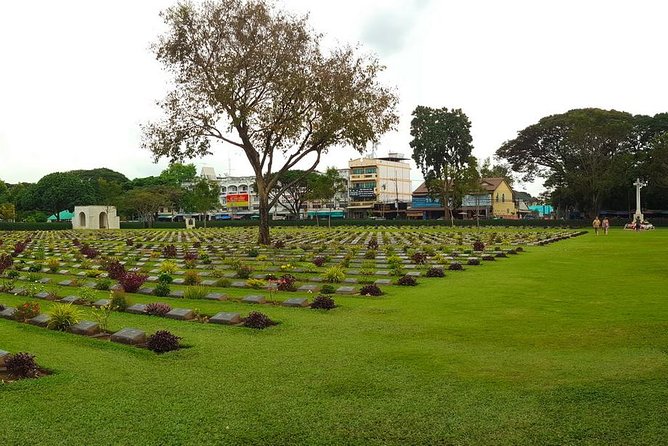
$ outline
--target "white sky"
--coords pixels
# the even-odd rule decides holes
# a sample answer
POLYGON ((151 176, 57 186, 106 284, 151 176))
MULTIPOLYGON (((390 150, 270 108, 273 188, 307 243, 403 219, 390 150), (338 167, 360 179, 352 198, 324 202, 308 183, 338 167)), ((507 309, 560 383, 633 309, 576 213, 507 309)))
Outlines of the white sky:
MULTIPOLYGON (((384 136, 377 155, 393 151, 408 153, 410 114, 416 105, 461 108, 471 118, 476 157, 490 157, 501 144, 544 116, 582 107, 597 107, 646 114, 668 111, 667 1, 563 0, 557 1, 513 0, 339 0, 335 1, 277 0, 279 6, 310 15, 313 28, 342 43, 358 43, 379 55, 386 67, 385 80, 398 88, 401 120, 398 131, 384 136)), ((139 124, 158 116, 154 101, 166 94, 165 76, 148 47, 163 27, 158 12, 176 2, 172 0, 60 1, 32 1, 0 0, 0 178, 7 182, 36 181, 48 172, 107 166, 132 178, 160 173, 167 163, 153 164, 150 153, 141 149, 139 124)), ((194 161, 196 165, 211 165, 220 173, 228 171, 228 152, 233 175, 251 173, 241 153, 220 146, 214 156, 194 161)), ((322 166, 346 167, 348 159, 359 156, 351 149, 338 149, 327 156, 322 166)), ((534 194, 541 189, 537 183, 526 187, 534 194)), ((417 182, 420 175, 416 169, 412 175, 417 182)))

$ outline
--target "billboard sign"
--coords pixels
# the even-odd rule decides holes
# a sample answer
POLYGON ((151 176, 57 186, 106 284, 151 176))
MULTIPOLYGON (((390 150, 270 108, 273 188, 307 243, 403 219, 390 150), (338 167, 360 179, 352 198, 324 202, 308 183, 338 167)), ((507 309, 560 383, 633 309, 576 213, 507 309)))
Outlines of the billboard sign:
POLYGON ((230 208, 245 207, 249 207, 249 193, 239 193, 237 194, 227 194, 226 199, 227 207, 230 208))

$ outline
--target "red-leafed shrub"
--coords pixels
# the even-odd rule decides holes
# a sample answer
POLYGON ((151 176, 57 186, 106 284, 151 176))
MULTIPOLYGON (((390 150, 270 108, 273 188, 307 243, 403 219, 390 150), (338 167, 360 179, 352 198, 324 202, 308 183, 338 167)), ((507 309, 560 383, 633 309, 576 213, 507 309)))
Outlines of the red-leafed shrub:
POLYGON ((411 260, 416 264, 421 265, 426 263, 427 259, 427 255, 418 251, 411 256, 411 260))
POLYGON ((277 289, 280 291, 296 291, 296 277, 290 274, 283 274, 277 283, 277 289))
POLYGON ((125 292, 133 293, 137 291, 144 283, 147 280, 148 276, 144 274, 133 272, 127 272, 122 276, 118 279, 120 284, 123 288, 125 292))
POLYGON ((444 277, 445 275, 443 268, 436 267, 432 267, 428 269, 426 273, 426 277, 444 277))
POLYGON ((171 306, 167 304, 158 302, 156 303, 149 303, 146 307, 146 313, 150 315, 156 316, 163 317, 172 310, 171 306))
POLYGON ((417 285, 417 281, 414 277, 409 275, 405 275, 398 280, 398 285, 403 286, 415 286, 417 285))
POLYGON ((380 296, 384 293, 382 291, 377 285, 373 284, 368 284, 370 285, 366 285, 361 288, 360 293, 363 296, 380 296))
POLYGON ((485 247, 485 243, 479 240, 478 240, 473 243, 473 250, 476 251, 483 251, 485 247))
POLYGON ((0 256, 0 274, 2 274, 6 269, 10 268, 13 264, 13 260, 12 256, 5 254, 1 255, 0 256))
POLYGON ((107 259, 102 262, 102 267, 108 272, 109 278, 113 279, 118 280, 127 273, 126 272, 125 268, 118 260, 114 259, 107 259))
POLYGON ((310 306, 313 309, 321 309, 328 310, 332 309, 336 307, 335 302, 333 298, 327 295, 318 295, 313 301, 310 306))
POLYGON ((83 244, 80 249, 81 254, 82 254, 87 257, 92 259, 98 257, 100 253, 97 249, 91 247, 87 244, 83 244))
POLYGON ((168 245, 164 247, 163 246, 162 254, 163 252, 163 257, 168 258, 175 258, 177 255, 177 251, 175 246, 173 245, 168 245))
POLYGON ((277 324, 268 317, 268 316, 260 312, 251 312, 244 321, 243 326, 256 329, 264 329, 272 325, 277 324))
POLYGON ((163 353, 179 349, 180 347, 180 340, 181 338, 173 334, 168 331, 161 330, 150 336, 147 341, 147 347, 151 350, 157 353, 163 353))
POLYGON ((322 256, 318 256, 313 259, 313 264, 318 267, 322 267, 326 262, 327 261, 326 257, 322 256))
POLYGON ((10 354, 5 360, 5 366, 9 376, 15 379, 36 378, 39 374, 39 368, 34 358, 34 356, 24 352, 20 352, 12 355, 10 354))

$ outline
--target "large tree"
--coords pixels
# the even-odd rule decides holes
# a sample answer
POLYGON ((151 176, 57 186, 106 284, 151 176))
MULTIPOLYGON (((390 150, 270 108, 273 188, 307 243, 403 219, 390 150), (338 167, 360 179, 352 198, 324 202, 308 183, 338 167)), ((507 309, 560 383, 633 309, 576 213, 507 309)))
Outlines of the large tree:
MULTIPOLYGON (((313 199, 320 200, 328 205, 329 211, 328 214, 328 226, 331 226, 331 208, 329 205, 334 199, 336 195, 346 191, 346 179, 341 176, 335 167, 329 167, 324 174, 320 174, 317 178, 312 191, 312 195, 313 199)), ((316 212, 316 218, 318 218, 318 214, 316 212)))
POLYGON ((302 170, 295 169, 283 173, 280 178, 275 189, 270 192, 270 200, 274 200, 277 206, 290 212, 296 219, 300 219, 302 210, 305 203, 309 200, 313 198, 313 191, 321 174, 315 171, 309 172, 305 172, 302 170))
POLYGON ((205 178, 200 178, 186 194, 185 200, 187 210, 191 209, 199 213, 204 213, 204 227, 207 227, 207 217, 209 211, 219 209, 220 207, 220 187, 218 183, 205 178))
POLYGON ((524 174, 524 180, 532 180, 537 177, 544 178, 546 187, 555 191, 560 203, 553 203, 563 208, 576 208, 594 215, 601 210, 602 204, 615 188, 628 189, 636 172, 634 166, 639 154, 644 152, 656 129, 644 122, 646 117, 635 117, 628 113, 611 110, 591 109, 576 109, 563 114, 549 116, 518 132, 517 138, 507 142, 497 151, 497 156, 508 160, 514 170, 524 174))
POLYGON ((433 108, 422 106, 418 106, 412 114, 411 131, 412 140, 409 145, 413 150, 413 158, 425 178, 425 184, 431 195, 439 199, 444 208, 445 216, 454 224, 453 211, 458 205, 465 191, 459 186, 465 183, 470 175, 472 145, 472 138, 470 132, 471 123, 466 115, 461 109, 433 108))
POLYGON ((122 211, 127 215, 137 215, 141 221, 145 223, 149 228, 152 225, 159 210, 162 207, 170 206, 174 199, 169 196, 170 192, 168 188, 161 186, 154 186, 150 187, 136 188, 129 191, 124 195, 121 205, 122 211))
POLYGON ((310 28, 305 17, 299 17, 277 10, 266 0, 216 0, 197 5, 184 2, 166 10, 162 15, 168 29, 154 47, 157 58, 173 76, 174 88, 160 104, 164 113, 163 121, 146 125, 144 146, 152 151, 156 160, 164 156, 174 161, 210 154, 212 140, 242 149, 255 174, 260 216, 259 243, 269 244, 269 211, 280 196, 280 190, 290 188, 290 183, 277 186, 283 174, 299 165, 308 173, 317 167, 322 154, 334 147, 350 146, 361 153, 370 142, 376 142, 381 134, 393 128, 397 122, 395 93, 379 83, 378 76, 383 68, 373 56, 359 56, 353 48, 345 47, 322 51, 322 37, 310 28), (270 200, 270 193, 278 186, 279 192, 270 200))
POLYGON ((47 175, 40 179, 35 186, 33 193, 39 209, 51 212, 55 215, 58 221, 60 220, 60 211, 65 210, 73 210, 74 206, 92 204, 95 199, 95 192, 89 181, 83 181, 78 175, 68 172, 64 173, 56 172, 47 175))
POLYGON ((167 185, 180 187, 189 183, 195 183, 197 174, 196 168, 194 164, 171 163, 168 168, 162 171, 159 177, 163 182, 164 185, 167 185))

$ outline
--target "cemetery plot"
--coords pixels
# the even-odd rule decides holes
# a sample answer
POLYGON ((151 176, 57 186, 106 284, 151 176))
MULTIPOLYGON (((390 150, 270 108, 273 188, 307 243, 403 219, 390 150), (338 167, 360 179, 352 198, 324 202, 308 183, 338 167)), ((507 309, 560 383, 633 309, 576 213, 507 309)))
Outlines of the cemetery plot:
MULTIPOLYGON (((0 292, 51 299, 74 304, 100 303, 99 296, 91 290, 116 291, 170 299, 204 299, 223 302, 242 302, 252 305, 279 305, 295 308, 308 308, 314 296, 328 295, 376 297, 397 286, 420 286, 418 282, 446 276, 446 271, 458 271, 517 254, 530 246, 538 246, 579 235, 577 231, 540 229, 536 230, 461 230, 437 228, 379 228, 294 229, 275 228, 271 247, 257 247, 253 228, 157 231, 151 230, 87 232, 83 231, 21 232, 0 233, 0 272, 6 280, 0 283, 0 292)), ((194 315, 173 315, 172 318, 195 319, 194 315)))

